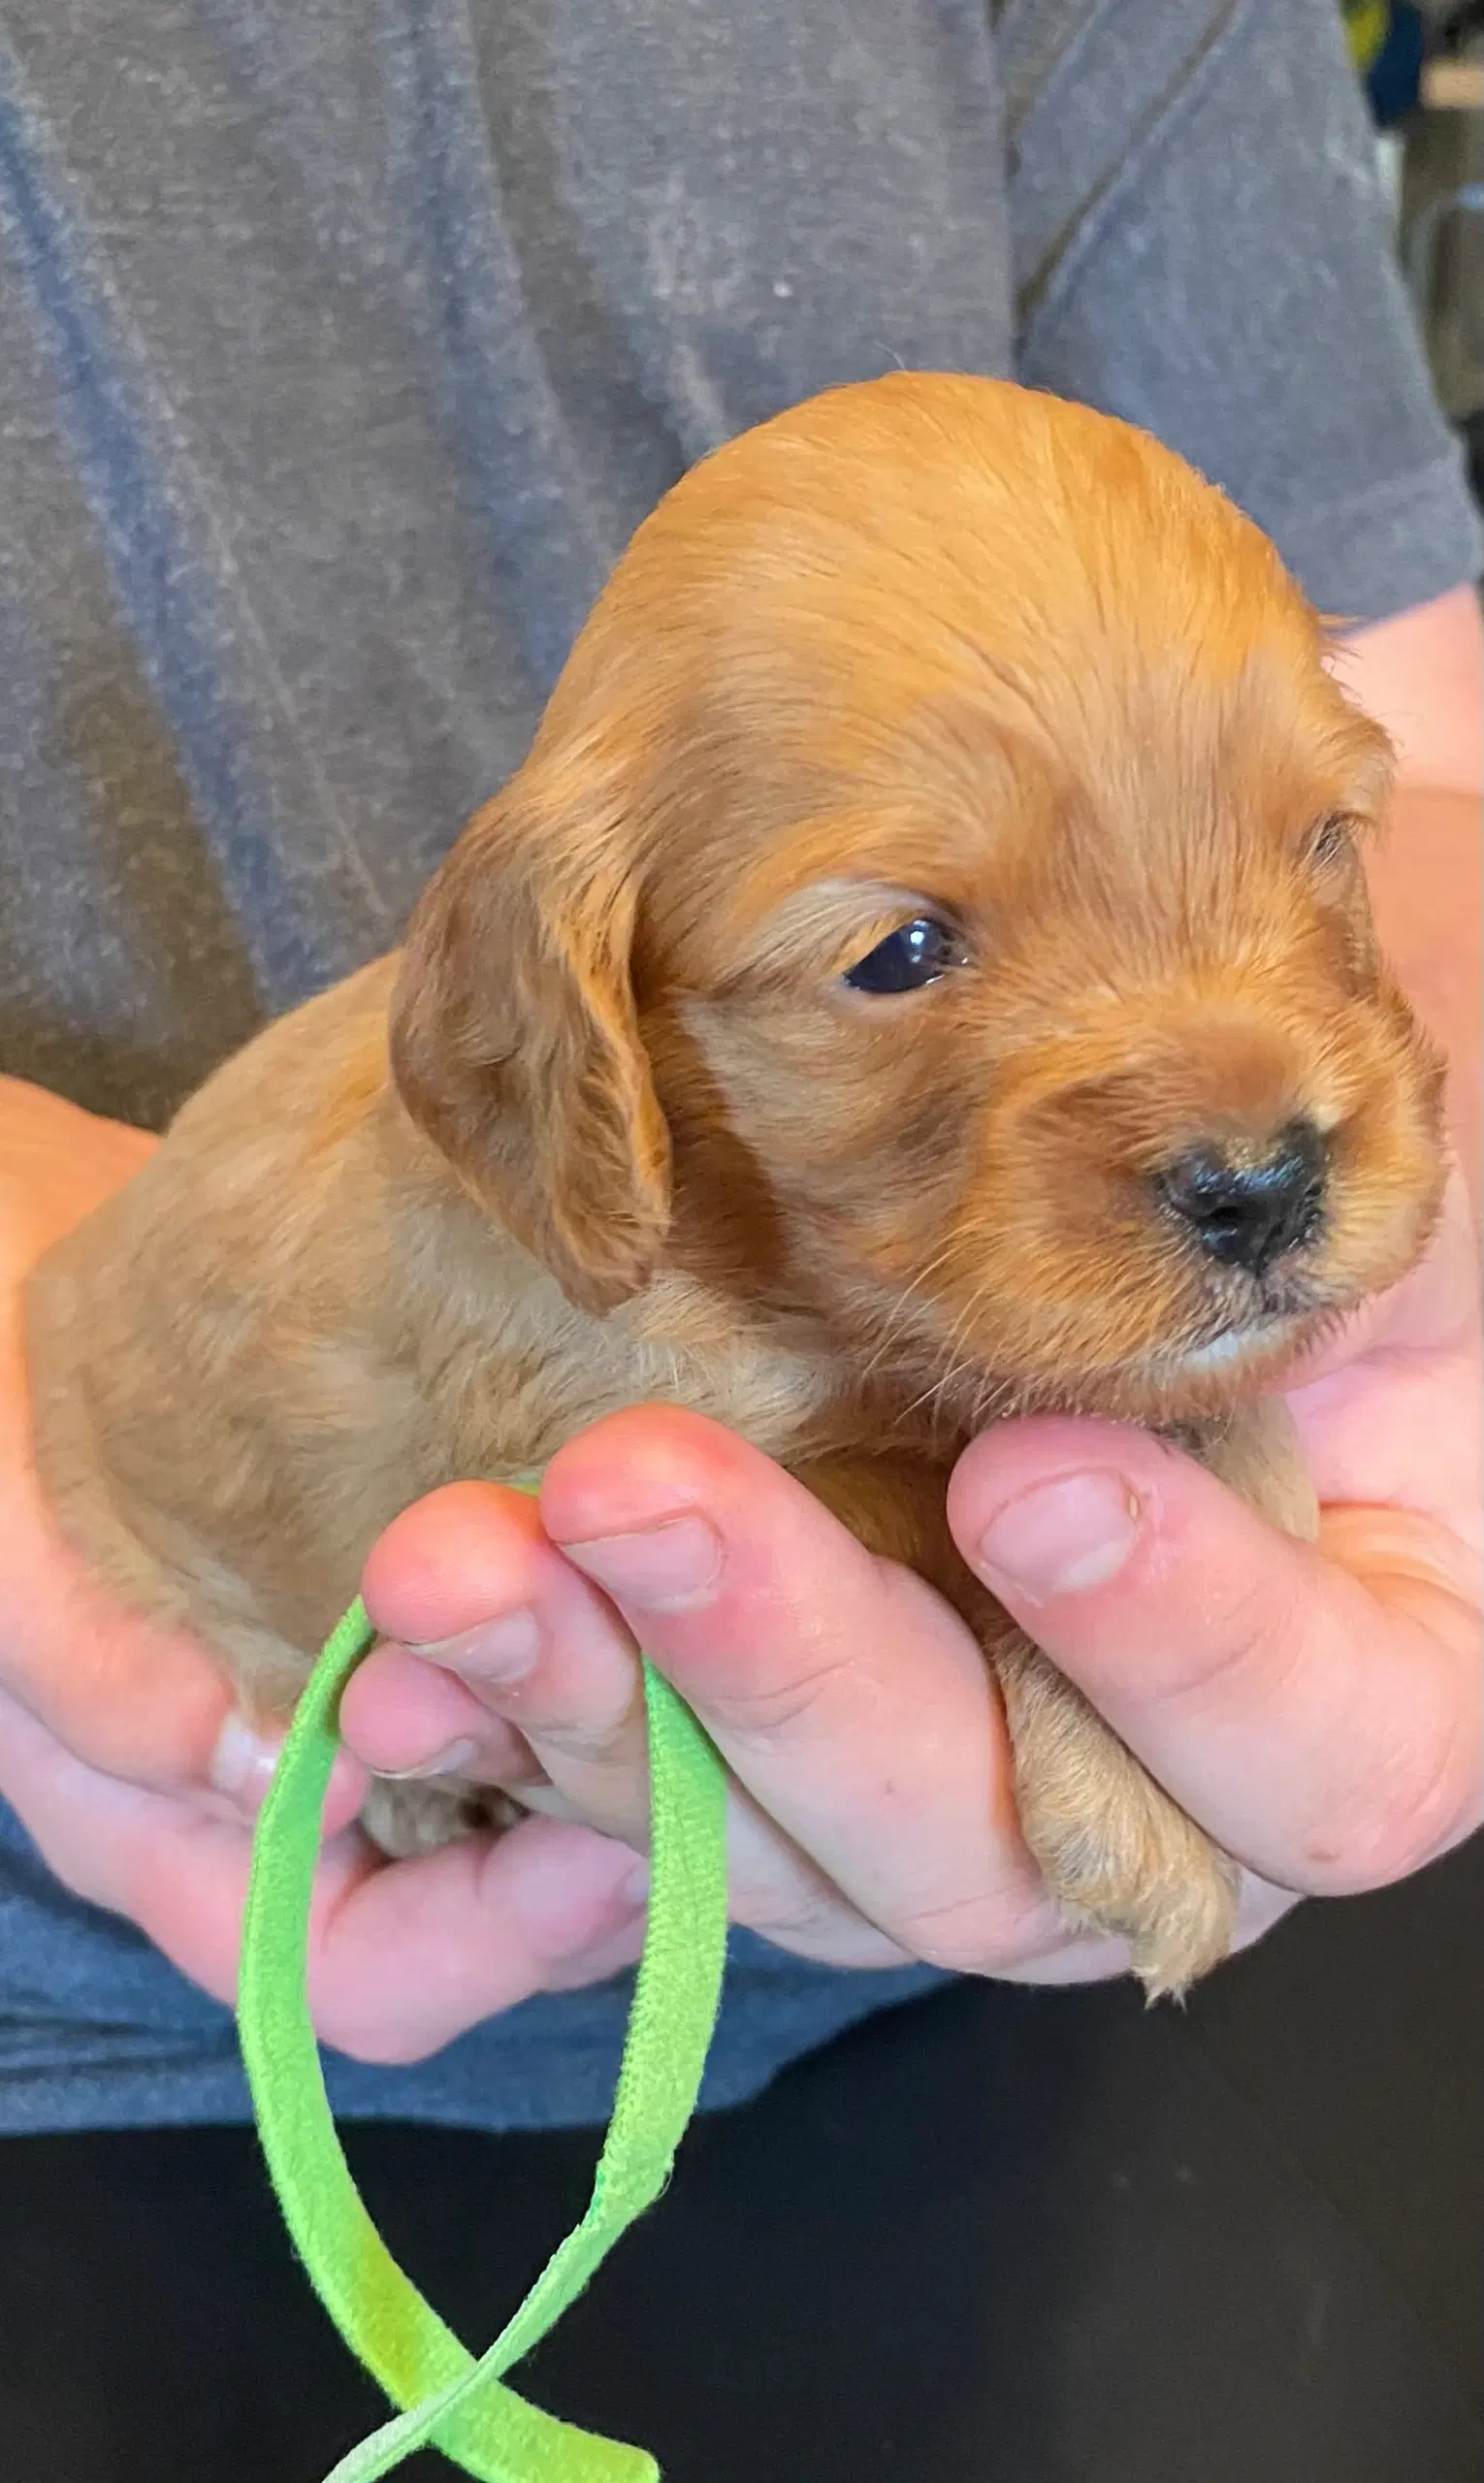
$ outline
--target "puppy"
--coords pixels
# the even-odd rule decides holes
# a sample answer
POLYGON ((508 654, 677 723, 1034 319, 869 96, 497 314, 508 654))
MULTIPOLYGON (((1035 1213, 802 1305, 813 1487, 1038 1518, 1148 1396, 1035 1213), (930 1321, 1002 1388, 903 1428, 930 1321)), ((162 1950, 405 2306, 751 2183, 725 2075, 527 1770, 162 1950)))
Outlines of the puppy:
MULTIPOLYGON (((1118 421, 1003 383, 903 373, 816 399, 729 444, 687 475, 636 534, 573 652, 526 763, 458 842, 417 909, 406 946, 267 1030, 189 1102, 147 1169, 43 1263, 26 1301, 41 1473, 64 1532, 129 1604, 200 1632, 263 1717, 286 1714, 378 1531, 411 1499, 457 1476, 511 1477, 610 1409, 664 1399, 718 1418, 786 1464, 876 1551, 917 1566, 971 1622, 1005 1695, 1025 1837, 1068 1917, 1124 1936, 1149 1991, 1179 1990, 1230 1946, 1235 1870, 967 1573, 944 1526, 946 1477, 975 1429, 1014 1409, 1066 1407, 1136 1419, 1171 1434, 1289 1530, 1312 1532, 1314 1504, 1273 1384, 1318 1327, 1404 1272, 1425 1244, 1440 1195, 1439 1069, 1374 949, 1357 850, 1387 797, 1388 745, 1327 675, 1323 629, 1262 534, 1171 453, 1118 421)), ((392 1853, 466 1828, 469 1788, 378 1786, 367 1823, 392 1853)))

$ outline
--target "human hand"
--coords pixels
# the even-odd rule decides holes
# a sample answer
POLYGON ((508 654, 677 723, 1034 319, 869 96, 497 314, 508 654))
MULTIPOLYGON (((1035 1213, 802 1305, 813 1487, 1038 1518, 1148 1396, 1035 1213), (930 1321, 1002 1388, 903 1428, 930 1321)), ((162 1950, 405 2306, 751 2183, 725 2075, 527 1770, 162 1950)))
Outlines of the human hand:
MULTIPOLYGON (((48 1521, 32 1468, 17 1304, 24 1274, 48 1245, 140 1169, 153 1146, 145 1134, 87 1114, 38 1088, 0 1078, 0 1540, 5 1544, 6 1591, 0 1621, 0 1789, 53 1871, 74 1892, 137 1923, 177 1966, 224 2003, 232 2001, 253 1820, 275 1756, 235 1718, 225 1678, 191 1638, 158 1630, 123 1612, 90 1582, 48 1521)), ((486 1839, 390 1866, 350 1826, 364 1791, 364 1771, 342 1758, 332 1784, 311 1934, 310 1998, 324 2040, 369 2060, 418 2056, 531 1992, 606 1976, 637 1951, 642 1908, 632 1891, 633 1855, 582 1828, 532 1819, 497 1845, 486 1839)))
MULTIPOLYGON (((362 1760, 384 1768, 451 1765, 638 1849, 646 1834, 644 1737, 635 1641, 639 1638, 712 1732, 731 1771, 732 1912, 785 1948, 838 1964, 887 1966, 911 1958, 1021 1981, 1069 1982, 1127 1971, 1121 1944, 1065 1930, 1016 1832, 1005 1725, 984 1663, 966 1628, 918 1578, 867 1555, 800 1485, 730 1435, 693 1416, 654 1406, 609 1419, 565 1448, 549 1468, 538 1506, 489 1485, 455 1486, 405 1512, 375 1547, 365 1581, 371 1615, 388 1636, 346 1692, 341 1725, 362 1760)), ((1315 1547, 1276 1534, 1202 1469, 1134 1429, 1057 1418, 1003 1425, 974 1443, 953 1475, 949 1513, 963 1555, 1170 1790, 1245 1869, 1241 1939, 1251 1940, 1303 1894, 1357 1891, 1407 1875, 1464 1837, 1480 1820, 1479 1332, 1474 1243, 1458 1183, 1427 1263, 1294 1376, 1289 1397, 1325 1511, 1315 1547)))
POLYGON ((1480 1009, 1483 853, 1479 832, 1484 787, 1484 621, 1475 586, 1462 585, 1424 605, 1412 607, 1335 643, 1332 666, 1355 703, 1387 728, 1397 753, 1398 769, 1388 832, 1367 855, 1367 872, 1379 945, 1424 1023, 1438 1040, 1449 1061, 1447 1117, 1478 1215, 1484 1199, 1480 1140, 1484 1127, 1480 1009))

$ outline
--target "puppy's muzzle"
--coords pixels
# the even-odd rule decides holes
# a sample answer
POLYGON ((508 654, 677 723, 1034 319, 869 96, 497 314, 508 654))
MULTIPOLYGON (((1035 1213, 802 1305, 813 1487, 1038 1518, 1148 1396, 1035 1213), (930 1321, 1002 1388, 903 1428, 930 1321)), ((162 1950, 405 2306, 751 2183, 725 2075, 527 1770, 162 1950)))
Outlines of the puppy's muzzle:
POLYGON ((1269 1153, 1254 1160, 1215 1145, 1193 1148, 1157 1174, 1156 1187, 1161 1199, 1207 1257, 1222 1266, 1240 1268, 1260 1278, 1287 1252, 1312 1244, 1322 1223, 1327 1177, 1327 1154, 1323 1138, 1310 1122, 1298 1119, 1283 1130, 1269 1153))

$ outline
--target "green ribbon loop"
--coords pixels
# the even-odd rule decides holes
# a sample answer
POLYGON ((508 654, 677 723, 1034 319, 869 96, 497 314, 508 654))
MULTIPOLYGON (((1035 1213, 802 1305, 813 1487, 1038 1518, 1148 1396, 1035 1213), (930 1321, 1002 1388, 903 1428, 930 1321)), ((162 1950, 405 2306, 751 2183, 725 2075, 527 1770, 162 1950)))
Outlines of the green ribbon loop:
POLYGON ((326 2483, 371 2483, 429 2441, 481 2483, 657 2483, 659 2468, 647 2452, 587 2434, 539 2410, 502 2384, 502 2375, 548 2333, 629 2226, 661 2192, 696 2100, 720 2000, 726 1936, 725 1779, 719 1757, 687 1707, 649 1662, 644 1667, 651 1775, 651 1880, 648 1919, 614 2105, 588 2209, 495 2342, 475 2361, 387 2251, 355 2187, 331 2113, 306 1994, 307 1931, 323 1804, 336 1751, 339 1695, 374 1635, 359 1601, 326 1643, 297 1711, 257 1827, 240 1969, 238 2026, 262 2145, 289 2231, 317 2293, 343 2338, 402 2411, 339 2462, 326 2483))

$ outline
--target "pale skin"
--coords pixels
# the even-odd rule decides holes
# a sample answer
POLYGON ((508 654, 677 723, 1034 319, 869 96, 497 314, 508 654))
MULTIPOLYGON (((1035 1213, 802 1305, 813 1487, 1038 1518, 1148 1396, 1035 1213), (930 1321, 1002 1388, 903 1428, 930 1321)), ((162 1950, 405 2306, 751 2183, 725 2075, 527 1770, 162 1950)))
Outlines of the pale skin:
MULTIPOLYGON (((1126 1972, 1118 1945, 1066 1933, 1016 1833, 1003 1720, 965 1628, 921 1582, 866 1555, 796 1482, 717 1427, 656 1407, 613 1419, 567 1446, 551 1468, 539 1507, 488 1486, 457 1486, 405 1512, 371 1555, 366 1596, 386 1639, 348 1693, 314 1922, 310 1994, 323 2038, 366 2060, 412 2060, 527 1994, 599 1979, 638 1953, 646 1781, 634 1645, 639 1638, 709 1726, 733 1770, 732 1912, 788 1949, 842 1965, 919 1959, 1020 1981, 1065 1983, 1126 1972), (369 1767, 424 1771, 462 1741, 462 1764, 541 1808, 506 1836, 388 1865, 350 1827, 369 1767)), ((974 1443, 953 1476, 949 1512, 964 1556, 1197 1820, 1246 1866, 1242 1936, 1255 1938, 1303 1894, 1358 1891, 1405 1876, 1464 1838, 1481 1820, 1479 1333, 1475 1246, 1463 1181, 1428 1263, 1291 1386, 1290 1399, 1325 1510, 1317 1547, 1276 1535, 1202 1470, 1121 1427, 1056 1419, 1004 1426, 974 1443)), ((205 1653, 110 1608, 49 1532, 30 1479, 18 1348, 8 1321, 0 1387, 0 1512, 9 1585, 0 1627, 0 1790, 68 1886, 138 1923, 185 1973, 229 2000, 251 1829, 274 1752, 244 1736, 205 1653)), ((1402 746, 1393 838, 1371 866, 1378 924, 1420 1008, 1450 1048, 1454 1138, 1479 1198, 1481 640, 1477 601, 1464 590, 1357 637, 1343 655, 1346 677, 1402 746)), ((0 1080, 0 1295, 11 1302, 31 1261, 142 1162, 151 1141, 15 1081, 0 1080)))

